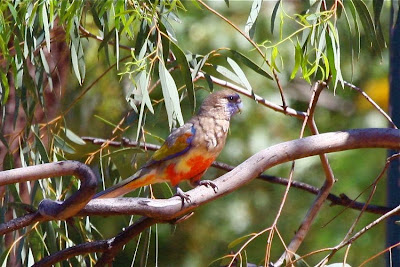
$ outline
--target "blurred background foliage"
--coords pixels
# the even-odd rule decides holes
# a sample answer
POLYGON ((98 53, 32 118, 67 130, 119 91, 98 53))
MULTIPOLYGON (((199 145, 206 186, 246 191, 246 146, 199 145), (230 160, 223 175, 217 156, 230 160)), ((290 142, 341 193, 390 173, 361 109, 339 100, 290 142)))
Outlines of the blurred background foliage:
MULTIPOLYGON (((250 43, 230 25, 195 1, 129 1, 59 1, 33 1, 6 1, 1 4, 2 60, 2 141, 10 145, 9 136, 5 134, 4 109, 8 100, 7 88, 15 86, 20 106, 27 102, 46 111, 46 103, 40 101, 45 87, 37 77, 51 77, 42 54, 48 56, 47 38, 54 38, 44 28, 60 27, 67 33, 63 39, 68 45, 69 61, 57 68, 66 68, 66 79, 55 92, 61 96, 58 111, 54 116, 40 121, 31 117, 33 107, 23 107, 28 123, 24 125, 19 143, 24 158, 3 157, 3 168, 36 164, 46 161, 38 139, 33 144, 30 138, 32 131, 49 141, 43 141, 48 160, 75 159, 88 163, 108 186, 132 174, 151 155, 150 151, 106 147, 100 151, 100 146, 82 142, 77 135, 120 140, 122 136, 134 139, 138 138, 149 143, 160 144, 179 119, 168 117, 163 99, 165 95, 157 82, 160 63, 175 69, 171 56, 157 46, 156 40, 168 42, 167 38, 158 39, 161 32, 150 33, 146 55, 158 52, 160 58, 150 57, 141 65, 139 50, 140 29, 145 20, 152 28, 161 16, 168 35, 185 53, 190 63, 194 56, 211 54, 203 70, 222 79, 230 80, 212 68, 211 64, 230 67, 225 58, 229 53, 224 48, 238 51, 253 61, 271 75, 273 68, 277 73, 289 107, 306 112, 311 94, 311 86, 305 77, 305 68, 300 68, 292 78, 296 63, 296 44, 308 35, 300 23, 302 15, 311 24, 315 18, 304 15, 328 16, 328 12, 338 1, 263 1, 259 12, 253 39, 259 45, 269 61, 276 64, 271 69, 250 43), (34 89, 17 77, 5 77, 5 73, 20 68, 18 54, 36 63, 34 89), (154 114, 145 109, 141 114, 142 95, 137 79, 140 72, 133 71, 135 67, 145 68, 151 79, 146 89, 150 88, 154 114), (24 9, 39 14, 31 20, 23 15, 20 30, 10 24, 24 9), (25 49, 13 54, 9 48, 17 43, 25 43, 30 32, 32 40, 25 49), (137 49, 132 52, 90 37, 87 32, 111 42, 137 49), (271 33, 271 18, 275 8, 276 12, 274 31, 271 33), (133 17, 132 22, 126 29, 120 25, 133 17), (142 113, 145 123, 137 125, 142 113), (297 35, 284 39, 298 30, 297 35)), ((231 247, 230 243, 239 238, 265 229, 273 222, 284 192, 283 186, 256 180, 239 190, 198 209, 191 218, 177 225, 157 225, 130 242, 116 259, 115 266, 125 266, 131 263, 135 266, 216 266, 227 262, 213 261, 238 249, 243 242, 231 247)), ((334 11, 328 19, 339 36, 340 54, 340 69, 331 70, 331 74, 340 71, 344 79, 365 90, 383 109, 387 109, 388 87, 388 51, 383 46, 378 49, 360 19, 352 20, 351 8, 365 3, 373 20, 375 1, 354 1, 345 2, 349 23, 334 11)), ((234 118, 226 146, 218 160, 236 166, 255 153, 268 146, 299 137, 302 121, 282 114, 255 103, 251 98, 242 97, 245 107, 243 113, 234 118)), ((51 241, 56 250, 91 240, 112 237, 133 221, 131 217, 74 218, 75 223, 53 222, 38 226, 38 231, 18 233, 24 237, 19 247, 22 263, 48 255, 51 241), (55 228, 53 241, 49 240, 49 230, 55 228)), ((315 116, 320 133, 345 129, 373 127, 386 127, 387 122, 360 94, 347 87, 343 88, 338 77, 338 87, 334 90, 335 78, 328 91, 323 92, 315 116)), ((385 150, 369 149, 330 154, 329 158, 338 181, 332 190, 336 195, 343 193, 353 199, 372 183, 383 167, 386 155, 385 150)), ((300 255, 339 244, 359 212, 326 204, 299 250, 300 255)), ((285 241, 289 242, 315 197, 298 189, 292 189, 277 227, 285 241)), ((355 266, 384 249, 384 228, 381 224, 352 245, 347 262, 355 266)), ((243 31, 253 6, 252 1, 211 1, 207 3, 243 31)), ((251 85, 253 92, 281 106, 281 98, 275 81, 257 73, 237 60, 251 85)), ((297 161, 294 179, 319 187, 325 179, 318 156, 297 161)), ((74 180, 65 177, 60 184, 54 179, 42 182, 31 204, 35 207, 43 197, 62 199, 78 186, 74 180)), ((182 73, 174 69, 171 74, 182 96, 181 109, 185 121, 193 115, 194 107, 182 73)), ((263 265, 267 238, 264 233, 245 249, 248 262, 263 265)), ((210 90, 220 90, 216 84, 211 89, 205 79, 194 82, 196 103, 200 103, 210 90)), ((388 41, 389 17, 389 1, 381 1, 382 14, 379 19, 384 40, 388 41)), ((267 171, 270 175, 287 177, 291 164, 284 164, 267 171)), ((309 76, 310 83, 324 77, 325 61, 321 59, 316 72, 309 76)), ((157 197, 168 197, 172 194, 165 185, 157 185, 152 187, 157 197)), ((372 203, 384 206, 384 186, 380 185, 372 203)), ((279 257, 283 249, 276 236, 272 252, 272 259, 279 257)), ((357 229, 376 219, 376 215, 364 214, 357 229)), ((221 175, 222 171, 211 168, 204 177, 212 179, 221 175)), ((4 264, 9 259, 5 241, 2 237, 2 259, 4 264)), ((87 257, 76 257, 71 264, 91 264, 87 257)), ((310 55, 308 69, 315 58, 310 41, 306 41, 310 55)), ((311 266, 321 260, 321 254, 305 259, 311 266)), ((9 195, 5 203, 18 202, 18 191, 9 195)), ((345 254, 342 250, 331 262, 340 262, 345 254)), ((373 266, 382 266, 383 256, 373 261, 373 266)), ((148 195, 147 189, 129 195, 148 195)), ((24 65, 23 79, 27 80, 28 67, 24 65)), ((2 209, 3 219, 7 211, 5 204, 2 209)), ((365 193, 357 200, 366 201, 365 193)), ((322 54, 329 58, 329 52, 324 50, 322 54)), ((16 149, 8 152, 19 154, 16 149)))

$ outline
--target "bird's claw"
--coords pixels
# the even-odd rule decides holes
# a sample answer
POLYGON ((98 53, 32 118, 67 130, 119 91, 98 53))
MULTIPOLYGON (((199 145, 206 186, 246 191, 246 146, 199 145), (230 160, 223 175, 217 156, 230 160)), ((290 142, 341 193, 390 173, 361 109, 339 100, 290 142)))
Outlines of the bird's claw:
POLYGON ((179 196, 181 198, 182 202, 182 206, 183 206, 185 201, 188 203, 192 203, 191 202, 190 196, 183 191, 178 187, 176 188, 176 192, 175 196, 179 196))
POLYGON ((218 186, 213 182, 209 180, 201 180, 196 184, 201 185, 203 185, 207 187, 211 187, 214 191, 216 194, 218 190, 218 186))

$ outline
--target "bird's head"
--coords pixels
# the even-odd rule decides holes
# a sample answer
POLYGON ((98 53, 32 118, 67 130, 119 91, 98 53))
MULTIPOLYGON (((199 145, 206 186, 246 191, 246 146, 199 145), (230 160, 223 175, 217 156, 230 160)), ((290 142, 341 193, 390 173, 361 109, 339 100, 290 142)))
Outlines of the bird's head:
POLYGON ((211 94, 204 100, 200 108, 199 113, 200 116, 209 116, 214 117, 220 119, 230 120, 231 117, 237 113, 240 112, 243 107, 243 105, 239 95, 231 90, 222 90, 211 94))

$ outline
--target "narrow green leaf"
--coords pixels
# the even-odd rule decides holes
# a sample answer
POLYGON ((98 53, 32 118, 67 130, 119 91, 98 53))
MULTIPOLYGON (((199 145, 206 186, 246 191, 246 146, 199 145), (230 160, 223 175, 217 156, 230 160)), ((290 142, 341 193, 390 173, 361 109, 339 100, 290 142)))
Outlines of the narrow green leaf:
POLYGON ((163 63, 161 60, 159 63, 159 74, 166 108, 168 116, 169 125, 170 129, 174 126, 176 121, 181 125, 185 124, 184 123, 180 105, 179 96, 175 82, 163 63))
POLYGON ((361 0, 352 0, 353 3, 359 16, 364 29, 364 31, 369 41, 371 47, 373 51, 379 55, 381 54, 381 48, 377 39, 377 35, 376 34, 375 29, 371 15, 365 3, 361 0))
MULTIPOLYGON (((162 24, 164 25, 166 30, 165 33, 173 40, 171 41, 177 42, 177 40, 175 32, 173 27, 170 23, 165 17, 166 16, 162 16, 161 19, 162 24)), ((169 13, 167 14, 172 14, 170 13, 169 13)))
POLYGON ((67 138, 74 143, 80 145, 84 145, 87 143, 83 140, 71 130, 66 128, 62 128, 63 131, 67 138))
POLYGON ((154 114, 154 110, 152 104, 151 105, 151 100, 149 95, 148 88, 150 80, 150 75, 147 75, 146 71, 144 70, 140 72, 138 76, 138 86, 142 94, 142 100, 146 105, 150 112, 154 114))
POLYGON ((272 68, 273 68, 279 72, 280 72, 279 69, 276 64, 276 57, 277 57, 279 53, 277 47, 275 46, 272 51, 271 56, 271 64, 272 68))
POLYGON ((356 11, 355 7, 352 1, 350 1, 348 6, 349 6, 352 16, 354 25, 355 33, 356 38, 353 39, 356 43, 355 47, 357 48, 356 53, 356 57, 358 58, 360 53, 361 45, 360 47, 361 41, 360 43, 361 36, 358 23, 356 11))
POLYGON ((45 36, 46 44, 48 51, 49 53, 50 51, 50 45, 51 47, 50 36, 49 23, 47 13, 46 4, 44 1, 42 9, 42 15, 43 25, 45 36))
POLYGON ((278 9, 280 5, 281 0, 278 0, 275 5, 271 16, 271 33, 272 35, 274 31, 275 21, 278 9))
POLYGON ((384 1, 385 0, 373 0, 373 4, 374 18, 374 22, 376 26, 379 23, 380 19, 380 15, 383 7, 384 1))
POLYGON ((147 22, 147 20, 143 19, 140 26, 139 31, 136 38, 135 49, 135 54, 138 55, 139 51, 141 51, 142 48, 145 43, 147 36, 148 30, 149 30, 147 22))
POLYGON ((119 67, 119 56, 120 52, 119 47, 119 35, 117 27, 115 30, 115 45, 116 61, 116 68, 118 71, 119 67))
MULTIPOLYGON (((167 62, 169 58, 170 46, 170 42, 167 36, 162 35, 161 38, 162 45, 163 57, 165 63, 167 63, 167 62)), ((168 36, 168 34, 165 27, 161 22, 159 25, 160 30, 165 34, 168 36)))
POLYGON ((3 105, 5 105, 8 99, 10 90, 8 80, 4 72, 2 71, 0 71, 0 96, 2 104, 3 105))
POLYGON ((74 148, 67 143, 64 139, 59 136, 55 134, 53 135, 54 139, 54 145, 62 150, 67 153, 71 154, 75 154, 76 152, 74 148))
POLYGON ((240 84, 242 84, 251 94, 253 91, 253 90, 245 74, 238 64, 235 61, 228 57, 227 60, 227 61, 234 71, 240 80, 240 84))
POLYGON ((214 87, 213 86, 214 84, 210 76, 211 75, 209 75, 205 73, 204 75, 207 83, 211 92, 213 92, 214 87))
POLYGON ((32 132, 34 133, 35 137, 35 143, 34 145, 38 152, 39 152, 42 162, 47 163, 49 162, 49 157, 45 147, 38 134, 38 130, 35 130, 32 126, 32 132))
POLYGON ((241 82, 238 76, 234 73, 225 67, 220 65, 215 65, 217 66, 214 66, 217 71, 224 76, 229 79, 233 81, 238 84, 241 84, 241 82))
POLYGON ((380 22, 380 17, 384 1, 385 0, 373 0, 374 21, 375 28, 377 39, 377 40, 380 46, 380 49, 383 50, 386 46, 385 40, 383 35, 382 26, 380 22))
POLYGON ((192 79, 189 64, 184 53, 178 45, 173 42, 171 42, 171 49, 175 56, 178 63, 186 85, 189 101, 191 107, 194 112, 195 109, 195 93, 192 79))
POLYGON ((299 41, 297 41, 295 48, 295 64, 291 74, 290 79, 296 78, 295 77, 297 72, 300 66, 302 58, 302 50, 299 41))
POLYGON ((51 75, 49 66, 43 50, 41 47, 39 50, 44 70, 47 76, 48 80, 49 87, 52 92, 53 89, 53 84, 51 75))
POLYGON ((228 249, 231 249, 242 243, 246 240, 247 240, 253 236, 255 235, 253 234, 247 234, 249 235, 242 236, 234 240, 228 244, 228 249))
POLYGON ((46 245, 48 248, 50 253, 53 254, 57 252, 58 251, 57 246, 57 242, 53 224, 56 222, 50 221, 46 223, 44 223, 44 228, 47 235, 46 236, 46 245))
POLYGON ((262 0, 253 0, 253 2, 249 16, 246 23, 244 31, 251 39, 253 39, 255 31, 257 18, 261 8, 262 2, 262 0))
POLYGON ((235 50, 228 49, 228 50, 231 54, 233 58, 242 63, 257 73, 271 80, 273 80, 273 77, 255 63, 250 59, 241 53, 235 50))
POLYGON ((79 69, 78 58, 77 52, 73 43, 71 43, 70 53, 71 55, 72 64, 75 75, 78 80, 79 84, 82 85, 82 81, 79 69))
POLYGON ((192 79, 193 81, 196 77, 198 73, 202 68, 206 62, 209 56, 209 54, 208 54, 204 56, 197 64, 194 68, 194 70, 192 72, 192 79))

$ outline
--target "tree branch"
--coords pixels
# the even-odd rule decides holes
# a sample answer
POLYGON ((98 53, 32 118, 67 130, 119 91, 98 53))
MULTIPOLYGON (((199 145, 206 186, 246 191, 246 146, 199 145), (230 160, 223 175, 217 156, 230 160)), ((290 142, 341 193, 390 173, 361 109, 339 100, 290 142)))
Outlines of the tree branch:
POLYGON ((144 230, 157 222, 156 220, 150 218, 142 217, 133 224, 128 227, 120 233, 115 237, 105 240, 89 242, 65 249, 49 256, 44 258, 31 266, 39 267, 37 266, 51 266, 59 262, 75 256, 89 253, 100 252, 105 252, 102 256, 98 261, 95 266, 105 266, 111 263, 115 256, 121 249, 121 248, 133 238, 144 230))
POLYGON ((180 216, 193 210, 199 206, 230 193, 254 179, 267 169, 282 163, 323 153, 327 153, 360 148, 385 148, 400 149, 400 131, 393 129, 357 129, 348 131, 338 132, 326 133, 278 144, 265 149, 257 153, 229 172, 214 180, 214 182, 218 187, 218 192, 216 193, 208 188, 200 186, 186 192, 192 198, 192 203, 185 203, 183 207, 180 197, 174 197, 167 199, 125 198, 101 199, 97 199, 90 201, 86 207, 79 213, 79 216, 100 215, 108 215, 137 214, 161 220, 170 220, 180 216))
MULTIPOLYGON (((134 141, 128 139, 123 137, 122 142, 118 141, 112 141, 105 139, 94 137, 80 137, 85 141, 90 142, 97 145, 102 145, 106 143, 110 146, 115 147, 138 147, 149 150, 154 151, 158 150, 160 146, 153 144, 134 141)), ((332 206, 335 205, 345 206, 357 210, 362 210, 366 203, 354 201, 344 194, 340 194, 340 196, 332 194, 328 194, 327 198, 331 203, 332 206)), ((309 184, 297 181, 292 181, 290 186, 316 195, 319 193, 320 189, 309 184)), ((260 174, 257 178, 264 181, 276 184, 284 185, 288 185, 288 179, 280 177, 264 174, 260 174)), ((366 211, 370 213, 379 214, 383 214, 389 211, 395 207, 388 207, 370 204, 366 206, 366 211)), ((234 169, 236 166, 229 165, 221 162, 216 161, 211 165, 214 167, 228 172, 234 169)))
MULTIPOLYGON (((81 186, 78 191, 71 195, 68 199, 63 202, 55 201, 47 199, 42 200, 38 207, 38 211, 43 218, 56 219, 65 219, 74 215, 84 207, 89 202, 96 191, 97 187, 97 178, 89 167, 81 162, 73 161, 61 161, 57 162, 49 163, 4 171, 0 172, 0 186, 9 184, 18 183, 42 179, 43 178, 67 175, 73 175, 77 177, 81 180, 81 186)), ((0 225, 0 229, 4 229, 5 225, 0 225)), ((38 219, 38 217, 34 215, 34 219, 38 219)))

